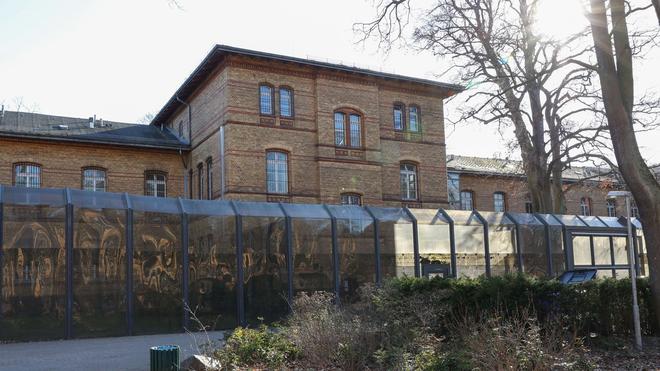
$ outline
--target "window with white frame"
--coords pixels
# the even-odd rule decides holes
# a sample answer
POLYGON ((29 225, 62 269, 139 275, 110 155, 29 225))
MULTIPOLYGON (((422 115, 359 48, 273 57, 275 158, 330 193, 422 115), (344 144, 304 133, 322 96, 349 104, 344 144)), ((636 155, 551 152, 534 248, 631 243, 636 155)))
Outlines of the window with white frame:
POLYGON ((362 205, 361 198, 362 197, 358 194, 352 193, 345 193, 341 194, 341 204, 344 205, 362 205))
POLYGON ((87 191, 91 191, 106 192, 106 171, 102 169, 98 168, 85 168, 82 172, 82 189, 87 191))
POLYGON ((471 191, 461 191, 460 196, 460 205, 461 210, 468 210, 470 211, 474 209, 473 198, 473 192, 471 191))
POLYGON ((612 199, 608 200, 607 201, 607 215, 610 217, 615 217, 617 216, 616 207, 616 201, 612 199))
POLYGON ((280 108, 280 116, 289 118, 293 116, 293 93, 291 89, 284 87, 279 88, 280 108))
POLYGON ((40 188, 41 184, 41 166, 36 164, 23 163, 21 164, 14 164, 14 185, 17 187, 36 188, 40 188))
POLYGON ((411 105, 409 108, 409 121, 408 130, 412 132, 419 132, 420 126, 420 120, 419 109, 416 105, 411 105))
POLYGON ((403 131, 405 128, 404 129, 405 124, 404 105, 400 103, 395 103, 393 107, 393 124, 395 130, 399 131, 403 131))
POLYGON ((160 197, 166 197, 167 193, 167 177, 166 173, 158 171, 147 171, 145 174, 145 195, 149 196, 160 197))
POLYGON ((639 218, 639 210, 635 202, 633 201, 632 200, 631 209, 631 216, 637 218, 639 218))
POLYGON ((266 155, 267 167, 267 189, 268 193, 273 193, 284 194, 288 193, 288 154, 280 151, 268 151, 266 155))
POLYGON ((260 105, 260 113, 263 115, 274 115, 273 98, 273 88, 270 86, 262 83, 259 87, 259 91, 260 95, 259 99, 260 105))
POLYGON ((418 200, 418 187, 417 166, 408 163, 404 163, 400 165, 400 168, 401 198, 404 200, 418 200))
POLYGON ((502 192, 495 192, 493 195, 494 207, 494 211, 497 212, 505 212, 506 210, 505 194, 502 192))

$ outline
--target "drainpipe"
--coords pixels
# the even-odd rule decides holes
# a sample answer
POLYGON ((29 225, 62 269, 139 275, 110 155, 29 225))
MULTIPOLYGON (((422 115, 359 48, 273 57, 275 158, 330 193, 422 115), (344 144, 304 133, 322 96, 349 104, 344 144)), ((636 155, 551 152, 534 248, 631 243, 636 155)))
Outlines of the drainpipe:
POLYGON ((224 196, 226 192, 225 171, 225 128, 223 124, 220 128, 219 148, 220 170, 220 175, 221 177, 220 182, 221 190, 220 195, 220 199, 224 199, 224 196))
POLYGON ((192 132, 191 128, 192 124, 192 113, 190 104, 182 100, 177 96, 176 95, 176 100, 187 107, 188 113, 188 139, 190 144, 192 141, 192 132))
POLYGON ((190 194, 188 188, 189 183, 188 176, 188 166, 181 148, 179 148, 179 154, 183 165, 184 171, 184 177, 183 175, 184 182, 184 196, 186 197, 190 194))

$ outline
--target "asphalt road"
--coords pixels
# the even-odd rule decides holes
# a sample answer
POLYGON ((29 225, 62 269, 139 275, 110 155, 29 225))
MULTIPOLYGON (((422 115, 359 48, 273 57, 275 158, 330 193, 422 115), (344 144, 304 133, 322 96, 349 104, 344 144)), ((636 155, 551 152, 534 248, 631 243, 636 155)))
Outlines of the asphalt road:
MULTIPOLYGON (((193 354, 197 353, 198 344, 206 343, 206 336, 200 333, 192 334, 179 333, 175 334, 89 339, 66 340, 56 341, 0 344, 0 370, 4 371, 25 370, 37 371, 54 370, 149 370, 149 350, 150 346, 175 344, 181 347, 181 362, 193 354)), ((208 333, 211 341, 219 342, 223 337, 222 331, 208 333)))

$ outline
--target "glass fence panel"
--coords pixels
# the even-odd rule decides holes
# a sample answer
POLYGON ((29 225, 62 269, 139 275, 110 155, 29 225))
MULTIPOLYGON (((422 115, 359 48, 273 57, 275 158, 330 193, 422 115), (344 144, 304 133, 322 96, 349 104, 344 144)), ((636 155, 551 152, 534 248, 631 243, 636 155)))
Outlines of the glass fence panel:
POLYGON ((594 250, 594 257, 596 265, 609 265, 613 264, 609 240, 609 237, 593 236, 594 250))
POLYGON ((457 277, 476 277, 485 274, 485 253, 483 227, 480 225, 455 225, 457 273, 457 277))
POLYGON ((591 251, 590 238, 587 236, 573 236, 573 261, 574 265, 583 265, 592 266, 591 251))
POLYGON ((376 282, 376 262, 374 240, 374 227, 372 218, 346 219, 337 219, 338 257, 339 261, 340 293, 340 298, 345 302, 350 302, 358 299, 358 288, 364 284, 376 282))
POLYGON ((515 239, 515 225, 503 224, 497 225, 489 225, 489 245, 491 269, 491 275, 495 276, 518 272, 518 266, 514 243, 515 239))
POLYGON ((127 334, 126 319, 127 314, 126 299, 126 214, 125 210, 109 209, 83 209, 75 208, 74 212, 73 237, 73 333, 75 337, 117 336, 127 334))
MULTIPOLYGON (((618 279, 628 278, 630 277, 629 270, 627 269, 619 269, 615 270, 615 277, 618 279)), ((599 271, 599 275, 600 273, 602 271, 599 271)))
POLYGON ((422 276, 427 277, 432 277, 436 276, 447 277, 451 276, 451 253, 449 229, 448 222, 443 215, 436 210, 432 209, 411 209, 411 211, 416 218, 418 223, 418 237, 421 271, 422 276))
POLYGON ((2 297, 0 303, 1 312, 0 319, 0 339, 24 341, 29 340, 56 339, 64 337, 66 252, 65 251, 65 208, 43 205, 23 206, 4 204, 3 231, 2 297))
MULTIPOLYGON (((236 253, 235 216, 189 215, 189 306, 206 330, 213 330, 233 328, 237 323, 236 284, 237 270, 236 253)), ((193 328, 198 329, 200 323, 192 323, 193 328)))
POLYGON ((628 264, 628 260, 627 237, 613 237, 614 253, 614 264, 619 265, 628 264))
POLYGON ((404 221, 400 222, 386 221, 380 221, 381 259, 381 270, 383 279, 406 276, 413 277, 415 276, 414 268, 415 264, 414 260, 413 227, 411 223, 404 221))
POLYGON ((330 292, 334 292, 334 281, 332 255, 332 232, 330 219, 300 219, 296 218, 292 220, 292 239, 294 276, 293 280, 294 290, 294 296, 301 292, 325 291, 330 292))
MULTIPOLYGON (((243 217, 244 273, 244 297, 246 320, 251 324, 257 324, 262 321, 271 322, 282 318, 288 311, 288 306, 286 301, 288 289, 288 280, 286 258, 286 225, 284 217, 243 217)), ((252 210, 260 209, 255 206, 252 210)))
POLYGON ((547 263, 548 259, 545 236, 545 227, 541 225, 525 224, 519 224, 520 232, 519 231, 520 240, 519 246, 521 250, 523 265, 523 270, 525 273, 540 277, 548 274, 547 267, 547 263))
MULTIPOLYGON (((134 240, 133 262, 134 334, 143 334, 175 332, 182 330, 182 270, 181 217, 177 214, 168 214, 153 212, 134 212, 134 240)), ((152 206, 157 209, 157 204, 152 206)))
POLYGON ((549 229, 551 246, 552 256, 552 260, 553 272, 555 276, 561 275, 566 269, 566 258, 565 249, 563 241, 563 235, 561 227, 554 226, 550 226, 549 229))

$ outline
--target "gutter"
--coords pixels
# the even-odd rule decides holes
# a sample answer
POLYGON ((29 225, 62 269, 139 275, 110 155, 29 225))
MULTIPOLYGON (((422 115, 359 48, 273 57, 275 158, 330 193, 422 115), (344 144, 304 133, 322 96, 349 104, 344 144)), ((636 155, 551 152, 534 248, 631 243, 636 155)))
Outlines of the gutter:
POLYGON ((112 141, 96 139, 86 139, 69 137, 47 136, 32 134, 21 134, 0 132, 0 138, 25 139, 39 140, 57 142, 83 143, 90 144, 98 144, 118 146, 138 148, 169 150, 177 150, 190 149, 181 146, 181 145, 147 144, 139 143, 129 143, 117 141, 112 141))

